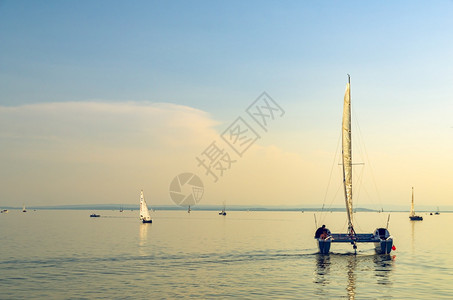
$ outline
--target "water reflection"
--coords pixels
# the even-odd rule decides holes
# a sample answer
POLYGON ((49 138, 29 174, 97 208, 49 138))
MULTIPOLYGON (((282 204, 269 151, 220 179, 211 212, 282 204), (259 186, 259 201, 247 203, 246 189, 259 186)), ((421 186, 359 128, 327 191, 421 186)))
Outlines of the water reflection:
POLYGON ((356 289, 356 275, 355 273, 357 265, 357 256, 355 255, 348 255, 347 258, 347 270, 348 280, 347 289, 346 287, 348 299, 355 299, 356 289))
POLYGON ((139 247, 142 247, 146 245, 147 238, 147 234, 148 226, 150 224, 140 223, 139 230, 139 247))
POLYGON ((377 284, 382 285, 391 285, 392 283, 391 279, 389 275, 393 269, 393 265, 396 258, 396 256, 388 254, 386 255, 375 255, 373 259, 375 270, 375 276, 377 280, 377 284))
POLYGON ((414 252, 415 236, 414 232, 415 232, 414 228, 415 226, 415 222, 412 221, 411 224, 411 249, 413 254, 414 252))
POLYGON ((372 277, 375 277, 377 285, 391 285, 392 282, 389 276, 393 268, 393 263, 396 256, 386 255, 364 255, 342 254, 330 254, 328 255, 316 254, 316 268, 314 274, 314 281, 317 285, 317 293, 320 297, 324 298, 332 296, 338 297, 339 290, 346 290, 346 297, 351 300, 355 299, 357 292, 357 277, 367 281, 366 278, 372 279, 372 277), (347 282, 344 288, 344 282, 345 274, 347 282))
POLYGON ((328 276, 324 276, 329 273, 330 269, 330 255, 317 254, 316 258, 317 260, 317 267, 315 273, 315 278, 314 282, 318 284, 325 285, 329 284, 328 276))

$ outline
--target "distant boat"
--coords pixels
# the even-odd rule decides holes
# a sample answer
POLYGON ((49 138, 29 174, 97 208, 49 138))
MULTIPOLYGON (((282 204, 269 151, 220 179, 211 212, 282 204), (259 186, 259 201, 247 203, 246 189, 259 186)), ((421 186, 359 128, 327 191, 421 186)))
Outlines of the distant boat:
POLYGON ((25 204, 23 204, 22 212, 27 212, 26 207, 25 209, 25 204))
POLYGON ((219 215, 221 215, 225 216, 227 213, 226 214, 225 204, 221 212, 219 212, 219 215))
POLYGON ((411 209, 410 214, 409 216, 410 220, 415 221, 419 221, 424 219, 422 218, 424 217, 415 215, 414 206, 414 189, 412 186, 412 194, 411 209))
POLYGON ((8 213, 8 210, 6 209, 4 209, 0 211, 2 213, 8 213))
POLYGON ((188 207, 188 211, 186 212, 190 213, 191 211, 190 204, 188 207))
POLYGON ((121 204, 119 212, 123 212, 123 206, 121 204))
POLYGON ((140 199, 140 221, 141 219, 143 223, 152 223, 152 220, 149 213, 148 207, 144 198, 143 190, 141 190, 140 199))
POLYGON ((98 214, 93 213, 89 216, 92 217, 100 217, 100 215, 98 214))
POLYGON ((436 210, 435 215, 439 215, 440 214, 439 209, 439 207, 437 207, 437 212, 436 210))
POLYGON ((348 219, 348 229, 347 233, 331 233, 324 225, 316 230, 315 237, 318 243, 319 250, 321 254, 329 254, 331 243, 336 242, 352 244, 355 252, 357 248, 357 243, 362 242, 370 242, 374 243, 376 252, 380 254, 387 254, 394 250, 393 240, 387 228, 378 228, 372 233, 356 233, 353 224, 353 211, 352 184, 352 162, 351 117, 351 105, 350 82, 350 77, 348 73, 348 81, 344 98, 344 102, 342 128, 342 156, 343 178, 343 183, 347 215, 348 219))

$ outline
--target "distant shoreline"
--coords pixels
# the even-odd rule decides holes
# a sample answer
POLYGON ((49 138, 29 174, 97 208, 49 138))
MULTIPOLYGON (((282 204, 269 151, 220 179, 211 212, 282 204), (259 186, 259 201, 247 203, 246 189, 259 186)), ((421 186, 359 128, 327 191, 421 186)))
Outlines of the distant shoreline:
MULTIPOLYGON (((122 209, 126 211, 135 210, 139 209, 138 205, 127 205, 105 204, 99 204, 95 205, 68 205, 46 206, 27 206, 27 210, 115 210, 113 211, 122 209)), ((287 207, 243 206, 237 206, 233 205, 231 206, 227 206, 227 211, 278 211, 311 212, 344 212, 345 208, 338 207, 327 209, 312 207, 287 207)), ((174 205, 157 205, 149 207, 154 210, 171 211, 182 211, 187 210, 187 207, 183 207, 174 205)), ((197 211, 214 211, 221 210, 224 206, 204 205, 192 206, 190 210, 197 211)), ((378 210, 365 208, 356 208, 354 212, 379 212, 378 210)), ((381 213, 398 212, 409 212, 409 210, 392 209, 384 211, 381 213)), ((0 208, 0 209, 17 210, 22 210, 22 207, 4 206, 0 208)), ((434 213, 436 210, 417 210, 418 213, 434 213)), ((451 213, 451 210, 440 210, 439 213, 451 213)))

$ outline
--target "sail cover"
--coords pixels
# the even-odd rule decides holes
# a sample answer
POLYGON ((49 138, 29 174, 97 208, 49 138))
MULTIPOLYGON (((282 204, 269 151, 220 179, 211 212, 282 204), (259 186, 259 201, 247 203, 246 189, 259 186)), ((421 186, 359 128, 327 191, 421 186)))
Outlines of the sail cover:
POLYGON ((146 202, 144 198, 143 190, 141 190, 140 199, 140 220, 145 220, 147 221, 151 220, 151 219, 146 202))
POLYGON ((350 233, 353 229, 353 216, 352 193, 352 155, 351 132, 351 113, 350 90, 350 78, 348 81, 344 98, 344 105, 342 127, 342 147, 343 177, 346 208, 348 219, 348 227, 350 233))

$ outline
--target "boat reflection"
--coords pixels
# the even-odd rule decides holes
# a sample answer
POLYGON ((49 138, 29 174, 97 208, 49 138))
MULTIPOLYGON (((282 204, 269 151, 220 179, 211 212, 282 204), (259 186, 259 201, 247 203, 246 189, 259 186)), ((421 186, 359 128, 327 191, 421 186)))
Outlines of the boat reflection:
POLYGON ((355 255, 349 255, 347 261, 347 268, 348 282, 346 290, 347 290, 347 298, 350 299, 355 299, 356 291, 356 275, 355 273, 357 265, 357 256, 355 255))
POLYGON ((391 272, 393 269, 394 262, 396 258, 396 255, 392 255, 388 254, 386 255, 377 255, 373 258, 374 266, 375 270, 374 271, 377 282, 377 284, 382 285, 392 285, 392 281, 390 280, 390 276, 391 272))
MULTIPOLYGON (((357 278, 361 278, 360 282, 371 282, 365 278, 371 279, 374 277, 377 285, 392 285, 390 275, 393 269, 393 265, 395 256, 387 255, 380 255, 376 254, 372 255, 336 254, 325 255, 321 254, 316 254, 316 267, 313 280, 317 287, 316 293, 321 298, 338 298, 345 290, 346 294, 345 297, 352 300, 356 297, 358 287, 357 284, 357 278), (346 288, 342 282, 344 282, 345 274, 347 279, 346 288)), ((366 289, 372 288, 367 285, 366 289)))
POLYGON ((140 223, 139 230, 139 247, 142 247, 146 245, 147 239, 148 224, 144 223, 140 223))
POLYGON ((330 266, 331 264, 330 259, 330 255, 318 254, 316 255, 317 267, 315 273, 314 283, 324 285, 330 284, 327 276, 325 275, 328 275, 330 271, 330 266))
POLYGON ((415 227, 417 222, 411 222, 411 248, 413 255, 415 252, 415 227))

